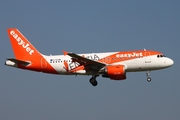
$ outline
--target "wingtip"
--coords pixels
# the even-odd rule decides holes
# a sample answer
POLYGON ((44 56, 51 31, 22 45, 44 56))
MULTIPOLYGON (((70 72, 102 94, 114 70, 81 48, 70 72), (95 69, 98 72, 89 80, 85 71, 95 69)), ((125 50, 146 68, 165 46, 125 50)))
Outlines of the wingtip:
POLYGON ((64 57, 65 56, 69 53, 67 51, 63 50, 64 57))

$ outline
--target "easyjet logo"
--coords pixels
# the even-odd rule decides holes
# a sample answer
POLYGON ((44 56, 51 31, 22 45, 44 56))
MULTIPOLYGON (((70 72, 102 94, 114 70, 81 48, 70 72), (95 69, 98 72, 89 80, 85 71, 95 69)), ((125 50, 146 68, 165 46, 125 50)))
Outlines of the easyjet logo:
POLYGON ((17 35, 19 34, 14 33, 16 32, 12 30, 11 32, 10 30, 10 35, 11 35, 15 38, 18 43, 18 45, 22 46, 26 51, 27 52, 31 55, 34 53, 34 50, 29 47, 31 46, 27 43, 23 41, 25 40, 20 39, 22 38, 17 35))
POLYGON ((136 57, 143 57, 143 53, 142 52, 138 53, 134 52, 133 53, 123 54, 117 54, 116 57, 118 58, 129 57, 127 58, 136 57))

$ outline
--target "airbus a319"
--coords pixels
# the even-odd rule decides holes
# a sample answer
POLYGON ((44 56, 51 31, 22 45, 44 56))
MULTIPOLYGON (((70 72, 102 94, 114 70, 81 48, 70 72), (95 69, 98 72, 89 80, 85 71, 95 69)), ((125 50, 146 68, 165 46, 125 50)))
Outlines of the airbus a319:
POLYGON ((98 82, 97 82, 96 78, 101 75, 103 77, 108 78, 112 80, 117 80, 117 81, 126 79, 126 72, 134 72, 145 71, 147 76, 147 81, 150 82, 151 80, 150 75, 150 71, 162 69, 170 67, 174 64, 173 60, 167 57, 162 53, 157 51, 144 49, 142 50, 120 51, 116 52, 92 53, 75 54, 71 52, 63 51, 64 55, 52 55, 48 56, 40 53, 23 35, 18 29, 14 28, 8 28, 8 35, 10 39, 10 43, 11 43, 15 58, 7 58, 5 65, 14 67, 22 69, 40 72, 53 74, 66 75, 91 75, 90 82, 93 86, 97 86, 98 82))

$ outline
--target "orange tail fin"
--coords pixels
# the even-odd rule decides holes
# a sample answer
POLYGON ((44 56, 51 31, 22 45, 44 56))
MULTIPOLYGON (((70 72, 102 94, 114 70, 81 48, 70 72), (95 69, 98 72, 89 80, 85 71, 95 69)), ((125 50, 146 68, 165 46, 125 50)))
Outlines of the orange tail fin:
POLYGON ((16 59, 22 60, 29 59, 33 57, 41 55, 39 54, 41 53, 37 50, 36 49, 22 34, 18 29, 14 28, 9 28, 8 30, 8 34, 10 39, 10 43, 11 42, 15 57, 16 57, 16 59))

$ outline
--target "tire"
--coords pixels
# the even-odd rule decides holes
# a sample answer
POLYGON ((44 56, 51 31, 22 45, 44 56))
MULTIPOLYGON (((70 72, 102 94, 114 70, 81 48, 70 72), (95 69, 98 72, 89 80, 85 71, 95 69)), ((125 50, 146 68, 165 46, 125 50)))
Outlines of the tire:
POLYGON ((147 79, 148 82, 151 82, 151 78, 149 76, 147 79))
POLYGON ((92 78, 88 81, 94 86, 97 86, 98 82, 97 83, 96 79, 92 78))

